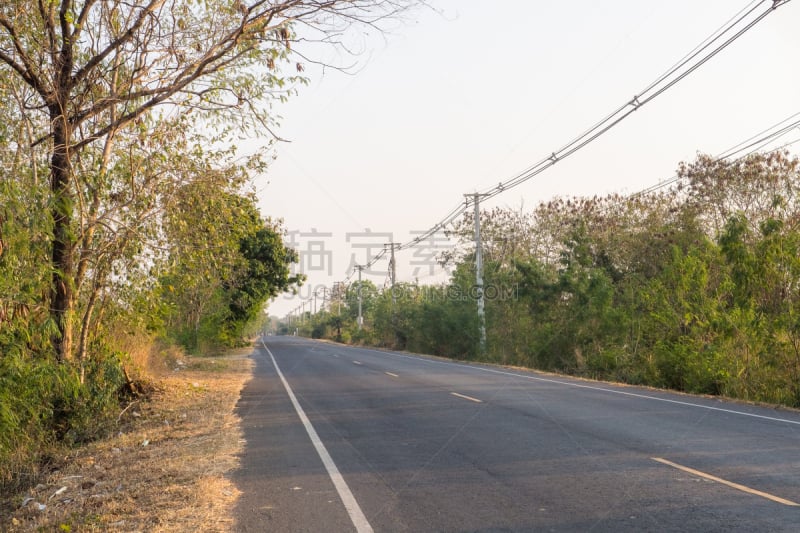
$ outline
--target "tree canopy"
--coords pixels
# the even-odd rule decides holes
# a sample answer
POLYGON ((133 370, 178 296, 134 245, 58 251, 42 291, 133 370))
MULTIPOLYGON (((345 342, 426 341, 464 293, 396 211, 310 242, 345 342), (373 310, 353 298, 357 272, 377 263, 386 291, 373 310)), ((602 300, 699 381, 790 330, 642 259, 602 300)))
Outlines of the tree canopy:
POLYGON ((17 119, 9 129, 10 149, 25 157, 35 169, 34 183, 41 183, 39 168, 49 171, 45 203, 51 219, 49 250, 51 273, 48 306, 58 330, 51 339, 59 358, 68 360, 77 354, 73 337, 76 324, 86 321, 86 310, 79 310, 85 283, 96 284, 103 275, 99 262, 103 253, 125 254, 128 242, 144 240, 138 227, 168 203, 175 186, 209 161, 198 147, 224 145, 232 132, 268 133, 273 123, 270 102, 287 97, 298 75, 285 74, 281 68, 291 60, 296 26, 303 26, 304 40, 319 40, 335 46, 342 30, 353 24, 374 24, 411 4, 400 0, 267 1, 117 0, 59 0, 35 2, 11 0, 0 5, 0 62, 4 90, 10 98, 9 116, 17 119), (186 132, 205 132, 206 139, 198 143, 186 132))

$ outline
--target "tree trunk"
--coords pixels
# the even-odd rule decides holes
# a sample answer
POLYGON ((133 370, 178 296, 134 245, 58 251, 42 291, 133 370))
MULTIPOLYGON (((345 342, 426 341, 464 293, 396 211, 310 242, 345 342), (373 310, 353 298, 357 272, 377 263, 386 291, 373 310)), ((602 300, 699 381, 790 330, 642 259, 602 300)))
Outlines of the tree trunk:
POLYGON ((57 325, 58 333, 51 338, 56 352, 56 357, 61 361, 71 359, 73 349, 72 318, 74 303, 73 285, 74 255, 75 238, 72 230, 73 202, 70 186, 70 163, 68 149, 70 135, 66 117, 58 110, 50 110, 53 130, 53 153, 50 167, 51 179, 53 231, 52 260, 53 267, 50 312, 57 325))

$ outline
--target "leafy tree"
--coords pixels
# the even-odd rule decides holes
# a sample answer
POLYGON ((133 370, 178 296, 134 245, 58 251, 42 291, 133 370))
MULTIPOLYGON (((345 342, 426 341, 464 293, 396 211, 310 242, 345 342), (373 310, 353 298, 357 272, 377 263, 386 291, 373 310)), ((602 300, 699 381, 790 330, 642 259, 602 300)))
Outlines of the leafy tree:
MULTIPOLYGON (((52 339, 59 359, 70 359, 74 354, 73 328, 80 290, 99 251, 94 238, 102 206, 133 205, 153 198, 149 187, 126 186, 124 199, 116 201, 114 181, 125 181, 126 173, 115 168, 125 149, 120 144, 151 146, 167 131, 173 133, 199 125, 214 127, 235 124, 238 131, 262 131, 270 129, 269 101, 285 97, 292 78, 281 75, 276 65, 289 60, 295 24, 303 24, 311 39, 334 42, 341 29, 355 22, 374 23, 409 4, 400 0, 360 0, 249 2, 166 0, 107 1, 87 0, 57 0, 33 5, 26 0, 9 0, 0 5, 0 64, 5 65, 2 75, 20 89, 17 109, 34 132, 35 159, 45 159, 49 173, 50 251, 51 281, 47 305, 60 331, 52 339)), ((168 177, 163 164, 155 176, 168 177)), ((140 172, 130 172, 129 177, 135 181, 140 172)), ((124 169, 137 170, 129 160, 124 169)), ((167 163, 157 156, 152 163, 167 163)))
POLYGON ((229 296, 229 313, 225 322, 230 338, 237 339, 243 336, 244 328, 261 314, 267 301, 301 283, 304 279, 302 275, 290 275, 290 265, 298 260, 297 252, 283 243, 281 225, 271 221, 262 221, 256 210, 252 209, 245 216, 249 216, 252 229, 239 240, 239 252, 242 262, 233 281, 226 289, 229 296))
POLYGON ((767 154, 754 154, 734 161, 720 160, 707 155, 700 155, 693 163, 681 163, 678 174, 686 185, 684 190, 687 206, 697 211, 710 237, 714 238, 721 234, 730 218, 739 214, 743 215, 757 232, 762 222, 770 218, 796 218, 800 213, 800 173, 798 169, 799 161, 782 151, 774 151, 767 154))
POLYGON ((724 385, 726 366, 723 359, 724 333, 720 320, 725 314, 726 296, 731 288, 730 278, 721 260, 719 247, 707 239, 701 246, 684 251, 673 245, 671 261, 665 266, 661 275, 649 281, 640 292, 645 333, 640 341, 648 346, 643 350, 649 354, 638 362, 645 366, 637 371, 647 382, 667 387, 694 392, 720 393, 724 385))
POLYGON ((243 180, 231 178, 227 171, 210 171, 202 179, 187 184, 176 193, 176 200, 166 213, 165 238, 170 253, 157 268, 160 272, 160 288, 154 296, 164 300, 165 305, 162 309, 168 329, 175 329, 180 342, 192 350, 197 350, 202 338, 210 343, 233 344, 239 341, 247 325, 259 317, 267 300, 301 282, 301 277, 290 275, 289 265, 297 259, 295 252, 284 245, 280 224, 261 219, 252 196, 240 194, 235 184, 243 180))
POLYGON ((357 321, 359 305, 359 294, 361 301, 362 316, 367 316, 371 315, 377 299, 379 295, 378 289, 372 281, 363 279, 360 283, 356 280, 350 285, 345 293, 346 311, 351 320, 357 321))
POLYGON ((797 404, 800 400, 800 389, 796 379, 799 375, 798 336, 800 321, 800 258, 800 232, 782 219, 767 219, 762 221, 758 232, 751 231, 752 225, 742 213, 730 218, 720 239, 720 245, 730 271, 732 285, 727 316, 731 322, 730 329, 732 373, 737 377, 730 385, 734 395, 797 404))

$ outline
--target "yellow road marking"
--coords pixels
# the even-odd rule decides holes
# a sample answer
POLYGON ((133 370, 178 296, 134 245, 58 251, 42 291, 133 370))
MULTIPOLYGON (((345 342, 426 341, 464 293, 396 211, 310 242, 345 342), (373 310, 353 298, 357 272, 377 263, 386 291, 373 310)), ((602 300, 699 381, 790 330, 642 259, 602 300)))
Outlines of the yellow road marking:
POLYGON ((393 377, 397 378, 400 377, 396 374, 391 372, 386 371, 385 374, 390 376, 393 377))
POLYGON ((451 392, 451 395, 477 403, 483 403, 482 400, 455 392, 451 392))
POLYGON ((678 464, 658 457, 652 457, 651 459, 658 462, 686 472, 700 477, 714 481, 749 494, 756 495, 781 504, 789 506, 800 506, 798 503, 761 491, 736 483, 678 464))

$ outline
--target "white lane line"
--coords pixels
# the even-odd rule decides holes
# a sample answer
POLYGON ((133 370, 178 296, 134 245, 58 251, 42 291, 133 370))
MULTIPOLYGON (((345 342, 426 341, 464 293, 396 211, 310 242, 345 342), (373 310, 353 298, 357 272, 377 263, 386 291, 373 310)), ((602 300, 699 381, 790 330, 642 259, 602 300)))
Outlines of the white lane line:
POLYGON ((651 459, 655 461, 689 473, 727 486, 744 492, 749 494, 756 495, 781 504, 789 506, 800 506, 799 504, 792 501, 733 482, 672 462, 662 458, 652 457, 651 459))
POLYGON ((366 349, 374 353, 415 360, 431 364, 445 365, 455 365, 465 369, 480 371, 535 381, 591 390, 638 398, 709 410, 759 419, 796 425, 800 425, 800 421, 751 413, 729 409, 658 397, 643 394, 611 389, 604 387, 595 386, 527 375, 475 366, 461 364, 454 362, 439 361, 390 352, 366 349))
POLYGON ((353 360, 352 363, 356 365, 363 365, 363 363, 359 361, 355 360, 353 360))
POLYGON ((483 401, 479 399, 469 396, 465 395, 455 392, 451 392, 450 394, 456 397, 457 397, 471 401, 477 403, 483 403, 483 401))
POLYGON ((399 376, 400 375, 390 372, 386 371, 385 374, 392 377, 398 378, 399 376))
POLYGON ((292 403, 331 479, 357 532, 362 533, 372 533, 373 530, 344 479, 305 413, 280 369, 272 353, 263 341, 261 342, 270 357, 278 375, 285 388, 292 403))

